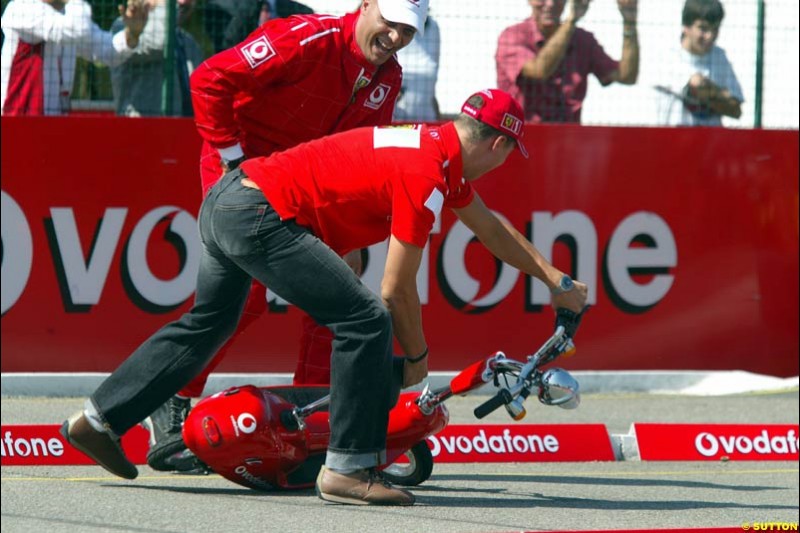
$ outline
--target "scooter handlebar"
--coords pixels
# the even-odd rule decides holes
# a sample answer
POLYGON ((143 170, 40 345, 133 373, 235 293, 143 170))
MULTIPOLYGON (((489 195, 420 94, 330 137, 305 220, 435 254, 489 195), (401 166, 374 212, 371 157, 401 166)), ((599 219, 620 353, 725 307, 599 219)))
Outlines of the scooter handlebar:
POLYGON ((580 313, 575 313, 575 312, 565 308, 558 308, 556 311, 555 330, 560 326, 564 327, 567 337, 574 339, 575 335, 583 317, 583 316, 589 308, 587 305, 580 313))
POLYGON ((513 401, 513 397, 507 389, 500 389, 496 395, 474 409, 474 414, 476 418, 481 419, 485 417, 500 407, 513 401))

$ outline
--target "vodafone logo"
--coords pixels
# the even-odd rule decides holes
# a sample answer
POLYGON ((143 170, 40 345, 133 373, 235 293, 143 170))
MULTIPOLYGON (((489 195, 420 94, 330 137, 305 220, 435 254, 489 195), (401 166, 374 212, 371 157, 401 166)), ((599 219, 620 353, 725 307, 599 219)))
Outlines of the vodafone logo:
POLYGON ((383 104, 391 90, 391 86, 381 83, 370 93, 366 101, 364 102, 364 106, 376 110, 383 104))
POLYGON ((4 250, 14 250, 14 253, 3 254, 2 265, 2 310, 3 314, 12 307, 23 293, 31 273, 33 257, 33 240, 30 227, 22 209, 16 201, 4 191, 2 191, 2 242, 4 250))
POLYGON ((550 453, 557 453, 560 447, 558 439, 554 436, 549 434, 543 435, 519 434, 514 436, 509 429, 505 429, 501 435, 487 436, 485 430, 481 429, 475 436, 460 435, 442 436, 432 436, 428 438, 433 456, 436 457, 443 453, 450 454, 461 454, 465 455, 475 453, 483 455, 499 454, 503 455, 517 453, 521 454, 550 453))
POLYGON ((240 433, 247 434, 252 434, 257 429, 257 420, 255 416, 249 413, 245 412, 236 417, 235 418, 232 414, 230 418, 231 419, 236 436, 239 437, 240 433))
POLYGON ((240 51, 248 62, 251 68, 255 68, 267 61, 276 55, 276 52, 266 36, 261 36, 259 38, 240 47, 240 51))
POLYGON ((19 204, 3 190, 2 195, 2 243, 5 250, 14 252, 4 254, 2 264, 2 314, 6 313, 22 298, 29 283, 34 261, 50 261, 55 265, 64 307, 71 312, 84 312, 101 302, 107 279, 113 277, 112 266, 117 261, 125 290, 139 308, 152 312, 162 312, 178 306, 191 296, 194 291, 202 250, 197 230, 197 222, 192 214, 176 206, 157 206, 139 218, 131 220, 128 209, 123 207, 107 207, 97 222, 93 221, 95 239, 90 245, 82 241, 79 227, 88 221, 71 207, 50 207, 48 219, 31 221, 19 204), (180 271, 168 280, 156 274, 155 265, 148 258, 148 251, 155 240, 167 243, 179 254, 180 271), (48 234, 47 241, 39 241, 39 248, 34 246, 33 227, 48 234), (125 235, 126 226, 130 234, 125 235))
POLYGON ((15 438, 11 431, 6 431, 0 441, 0 449, 2 458, 13 457, 61 457, 64 453, 64 446, 62 441, 55 437, 47 439, 36 437, 29 438, 19 437, 15 438))
POLYGON ((270 484, 259 478, 250 473, 244 465, 240 465, 235 468, 234 472, 253 485, 263 488, 273 488, 270 484))
POLYGON ((753 438, 742 435, 715 435, 709 432, 704 432, 697 435, 694 442, 696 451, 706 457, 712 457, 720 453, 731 454, 737 453, 742 454, 775 454, 786 455, 798 453, 798 436, 794 430, 790 430, 784 435, 771 435, 765 428, 759 435, 753 438))

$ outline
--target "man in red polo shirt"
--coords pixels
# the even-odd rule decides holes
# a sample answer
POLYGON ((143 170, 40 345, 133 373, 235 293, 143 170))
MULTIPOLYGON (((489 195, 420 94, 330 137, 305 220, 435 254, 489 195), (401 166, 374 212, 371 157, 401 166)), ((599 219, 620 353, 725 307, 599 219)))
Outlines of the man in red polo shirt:
POLYGON ((553 292, 553 305, 581 312, 587 301, 587 287, 554 267, 515 229, 494 215, 474 191, 470 182, 504 163, 516 146, 527 157, 522 141, 524 113, 508 93, 494 89, 477 92, 466 101, 457 119, 440 127, 361 128, 316 140, 266 158, 253 158, 225 176, 206 196, 198 219, 203 248, 194 307, 178 320, 163 327, 134 352, 88 399, 84 410, 63 423, 62 432, 70 443, 109 471, 124 478, 136 478, 137 471, 118 446, 116 436, 124 434, 200 370, 234 329, 254 277, 335 332, 331 369, 330 438, 325 465, 317 480, 317 494, 326 501, 351 504, 413 505, 415 498, 409 491, 392 487, 375 469, 384 462, 388 414, 391 407, 393 334, 404 352, 403 387, 417 384, 427 376, 428 345, 423 332, 416 277, 429 234, 442 208, 449 207, 495 256, 545 283, 553 292), (340 255, 388 239, 389 245, 380 298, 363 285, 340 255))
POLYGON ((621 60, 617 62, 608 56, 593 34, 575 26, 588 10, 590 0, 528 0, 532 10, 532 17, 505 29, 499 37, 496 55, 497 86, 513 95, 523 107, 527 122, 580 123, 583 100, 587 92, 589 74, 593 74, 604 86, 614 82, 631 85, 636 82, 638 75, 639 51, 636 26, 638 6, 638 0, 616 0, 623 19, 623 43, 621 60), (560 18, 567 7, 563 22, 560 18))
MULTIPOLYGON (((394 55, 424 29, 428 0, 365 0, 357 12, 340 17, 328 15, 304 15, 272 20, 261 26, 239 45, 211 57, 192 73, 191 86, 196 125, 203 140, 201 159, 202 188, 205 194, 226 171, 234 169, 248 157, 265 156, 326 135, 358 127, 389 124, 402 81, 401 69, 394 55)), ((164 470, 191 468, 192 460, 187 464, 167 452, 181 431, 181 425, 190 408, 190 398, 200 396, 210 373, 224 357, 230 346, 229 342, 196 378, 150 417, 147 422, 151 435, 148 461, 153 468, 164 470)), ((330 353, 330 334, 305 316, 301 353, 295 374, 295 383, 327 382, 328 377, 318 360, 326 366, 330 353)), ((264 286, 255 282, 236 333, 241 333, 263 313, 266 307, 264 286)), ((362 267, 360 250, 353 250, 345 259, 359 275, 362 267)))

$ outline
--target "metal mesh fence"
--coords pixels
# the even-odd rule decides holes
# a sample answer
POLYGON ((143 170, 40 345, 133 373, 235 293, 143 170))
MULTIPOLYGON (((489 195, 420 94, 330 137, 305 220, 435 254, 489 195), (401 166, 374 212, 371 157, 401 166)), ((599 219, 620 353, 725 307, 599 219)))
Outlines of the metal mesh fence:
MULTIPOLYGON (((71 86, 58 88, 62 98, 46 98, 42 113, 53 114, 91 111, 132 116, 187 115, 187 110, 180 97, 183 82, 180 69, 163 70, 165 55, 190 70, 211 54, 238 43, 258 26, 263 0, 174 0, 156 0, 143 35, 144 51, 116 64, 106 40, 124 28, 119 18, 116 0, 70 0, 65 10, 83 3, 91 7, 91 18, 100 33, 92 33, 92 53, 63 54, 55 60, 40 52, 42 69, 61 69, 43 74, 45 89, 72 74, 71 86), (170 25, 180 27, 174 38, 166 39, 170 25)), ((427 36, 399 54, 409 93, 420 101, 400 100, 396 117, 405 120, 431 120, 457 114, 463 99, 476 89, 498 86, 497 41, 505 29, 531 18, 532 8, 527 0, 431 0, 431 19, 427 36), (439 109, 423 106, 434 97, 439 109)), ((723 117, 722 124, 731 127, 798 128, 800 114, 798 110, 798 5, 796 0, 724 0, 725 15, 717 42, 738 82, 742 101, 740 118, 723 117)), ((605 86, 591 73, 580 110, 580 123, 587 125, 666 125, 662 108, 665 97, 685 106, 687 71, 680 58, 681 14, 685 0, 639 0, 636 40, 639 48, 639 73, 634 85, 614 83, 605 86)), ((16 99, 23 84, 14 80, 21 46, 39 23, 42 34, 41 6, 58 7, 58 1, 26 0, 3 0, 3 114, 9 114, 9 101, 16 99), (9 15, 9 4, 40 5, 38 9, 29 9, 24 32, 17 31, 9 15)), ((577 26, 590 33, 612 60, 621 59, 627 32, 616 0, 594 0, 577 26)), ((358 8, 360 0, 307 0, 302 3, 317 13, 343 14, 358 8)), ((566 106, 559 91, 570 91, 569 80, 575 73, 567 72, 558 80, 559 89, 531 90, 528 98, 550 98, 543 105, 566 106)), ((575 61, 585 61, 593 53, 575 41, 575 61)))

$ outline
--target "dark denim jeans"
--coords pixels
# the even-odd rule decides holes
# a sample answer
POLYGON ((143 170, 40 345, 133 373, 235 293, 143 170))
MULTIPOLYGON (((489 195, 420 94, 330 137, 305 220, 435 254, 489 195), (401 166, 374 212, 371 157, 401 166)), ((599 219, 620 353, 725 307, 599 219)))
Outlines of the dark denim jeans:
POLYGON ((391 398, 392 332, 390 315, 380 299, 365 286, 338 255, 306 229, 290 221, 282 222, 260 191, 240 185, 244 174, 238 169, 228 174, 213 187, 203 203, 199 217, 200 236, 204 246, 199 272, 194 306, 178 320, 163 327, 137 349, 95 392, 90 399, 100 418, 119 436, 145 418, 197 375, 234 332, 246 300, 252 277, 258 280, 332 330, 334 337, 331 366, 330 445, 326 462, 329 467, 347 469, 372 467, 383 462, 391 398))

